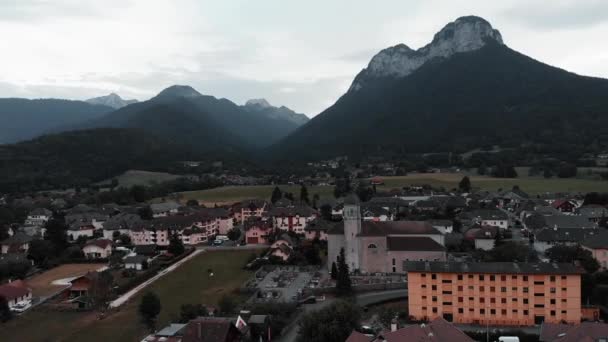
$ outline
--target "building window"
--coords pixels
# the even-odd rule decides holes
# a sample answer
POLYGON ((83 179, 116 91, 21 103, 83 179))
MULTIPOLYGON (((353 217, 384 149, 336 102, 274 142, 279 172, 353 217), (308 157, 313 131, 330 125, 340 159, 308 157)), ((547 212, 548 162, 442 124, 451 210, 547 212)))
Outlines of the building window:
POLYGON ((506 304, 507 300, 506 298, 502 298, 501 301, 501 303, 506 304))
POLYGON ((459 280, 463 280, 463 276, 462 275, 458 275, 457 278, 459 280))
POLYGON ((463 291, 463 286, 458 286, 457 290, 458 288, 458 291, 463 291))
POLYGON ((528 304, 529 302, 530 301, 526 298, 524 298, 523 301, 524 304, 528 304))
POLYGON ((426 284, 422 284, 421 286, 422 288, 426 288, 427 287, 426 284))
POLYGON ((432 285, 432 290, 437 290, 437 286, 436 285, 432 285))
POLYGON ((421 276, 421 277, 426 278, 426 273, 422 273, 421 276))
POLYGON ((475 287, 471 285, 469 286, 468 287, 469 290, 473 290, 474 288, 475 287))
POLYGON ((550 293, 556 293, 556 288, 552 287, 551 289, 550 287, 550 293))
POLYGON ((517 302, 518 299, 516 298, 512 298, 512 302, 517 302))
POLYGON ((507 288, 505 287, 501 287, 501 291, 502 293, 506 293, 507 292, 507 288))
POLYGON ((490 276, 490 281, 495 281, 495 276, 493 275, 490 276))
POLYGON ((550 276, 550 280, 551 282, 555 282, 556 279, 555 276, 550 276))
POLYGON ((524 287, 523 290, 524 293, 528 293, 528 287, 524 287))
POLYGON ((495 298, 491 298, 490 301, 491 303, 495 303, 496 298, 495 300, 495 298))
POLYGON ((392 260, 392 265, 395 266, 396 264, 396 260, 394 257, 392 260))
POLYGON ((480 286, 479 290, 480 288, 480 292, 484 292, 485 290, 484 286, 480 286))
POLYGON ((448 279, 446 280, 442 280, 442 283, 447 284, 451 284, 452 282, 452 281, 448 279))
POLYGON ((422 296, 422 299, 425 300, 427 299, 427 296, 422 296))
POLYGON ((528 281, 528 276, 523 276, 523 281, 528 281))
POLYGON ((517 287, 512 287, 512 291, 515 292, 517 291, 517 287))
POLYGON ((469 312, 474 312, 474 308, 469 308, 469 312))
POLYGON ((480 281, 484 281, 484 275, 479 275, 479 279, 480 281))
POLYGON ((437 313, 437 308, 435 307, 433 307, 432 310, 433 313, 437 313))
POLYGON ((544 297, 544 293, 534 293, 534 296, 537 297, 544 297))
POLYGON ((555 316, 556 315, 556 311, 555 310, 551 310, 550 313, 551 316, 555 316))
POLYGON ((463 302, 463 297, 458 297, 458 302, 461 303, 463 302))
POLYGON ((490 312, 491 315, 495 315, 496 314, 496 310, 495 309, 491 309, 490 312))
POLYGON ((470 274, 471 275, 468 275, 469 280, 470 279, 473 279, 474 276, 470 274))
POLYGON ((535 280, 534 285, 544 285, 544 281, 536 281, 535 280))
POLYGON ((567 303, 567 299, 562 299, 561 302, 563 303, 567 303))
POLYGON ((473 301, 474 299, 474 297, 469 297, 469 301, 473 301))
POLYGON ((485 313, 485 309, 480 309, 480 314, 484 315, 485 313))
POLYGON ((493 286, 491 287, 490 288, 490 292, 495 292, 495 287, 493 286))
POLYGON ((516 275, 512 275, 512 279, 517 279, 517 276, 516 275))
POLYGON ((512 313, 517 314, 518 312, 518 310, 517 309, 513 309, 512 312, 512 313))
POLYGON ((506 281, 506 276, 502 275, 504 276, 501 276, 501 281, 506 281))
POLYGON ((431 275, 432 279, 436 279, 437 277, 437 275, 435 274, 433 274, 431 275))
POLYGON ((376 245, 372 243, 373 244, 369 244, 367 248, 372 249, 376 249, 377 247, 376 245))
POLYGON ((544 304, 535 304, 534 307, 537 308, 544 308, 544 304))
POLYGON ((481 297, 479 301, 481 303, 485 303, 485 298, 483 297, 481 297))
POLYGON ((554 299, 550 299, 550 304, 555 305, 556 304, 556 300, 554 299))
POLYGON ((432 296, 432 300, 433 302, 437 302, 437 297, 436 296, 432 296))
POLYGON ((442 294, 447 295, 451 295, 452 293, 452 291, 442 291, 442 294))
POLYGON ((567 276, 561 276, 562 281, 563 280, 566 280, 567 278, 567 276))
POLYGON ((452 302, 442 302, 442 305, 447 306, 451 306, 452 304, 452 302))
POLYGON ((501 315, 506 316, 507 314, 507 310, 506 309, 502 309, 501 311, 501 315))
POLYGON ((423 306, 422 309, 424 311, 428 310, 426 309, 428 308, 423 306))
POLYGON ((567 288, 564 287, 563 289, 562 287, 562 291, 565 292, 567 291, 567 288))
POLYGON ((463 314, 464 312, 463 308, 458 308, 458 312, 459 314, 463 314))
POLYGON ((529 313, 529 311, 528 310, 524 310, 523 313, 526 317, 529 313))
POLYGON ((561 314, 565 314, 568 312, 566 310, 562 310, 561 313, 561 314))

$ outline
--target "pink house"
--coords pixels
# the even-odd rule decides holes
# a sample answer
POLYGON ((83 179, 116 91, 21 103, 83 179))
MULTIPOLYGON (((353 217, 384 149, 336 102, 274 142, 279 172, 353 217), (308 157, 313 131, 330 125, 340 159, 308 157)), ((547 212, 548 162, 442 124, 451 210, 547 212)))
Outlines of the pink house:
POLYGON ((239 203, 235 204, 232 208, 233 213, 235 220, 240 221, 242 225, 249 217, 262 217, 270 208, 270 204, 263 200, 249 200, 239 203))
POLYGON ((308 222, 314 220, 317 216, 317 212, 313 209, 307 206, 292 206, 288 207, 284 207, 274 208, 268 212, 273 219, 275 229, 278 229, 282 231, 291 231, 303 235, 305 234, 305 228, 308 222))
POLYGON ((597 260, 603 270, 608 270, 608 231, 604 231, 604 232, 587 239, 581 243, 583 248, 590 251, 593 257, 597 260))
POLYGON ((273 231, 272 221, 266 218, 262 218, 250 217, 245 221, 244 226, 246 237, 246 244, 269 244, 269 237, 273 231))

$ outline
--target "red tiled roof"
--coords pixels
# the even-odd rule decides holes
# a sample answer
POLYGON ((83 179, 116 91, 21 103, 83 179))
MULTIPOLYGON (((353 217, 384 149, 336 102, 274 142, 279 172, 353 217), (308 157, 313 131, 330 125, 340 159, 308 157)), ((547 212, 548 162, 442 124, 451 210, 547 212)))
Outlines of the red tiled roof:
POLYGON ((604 338, 608 337, 608 324, 596 322, 582 322, 582 323, 575 325, 558 324, 544 323, 541 328, 540 341, 545 342, 565 342, 594 341, 600 338, 604 338))
POLYGON ((207 317, 203 318, 198 318, 191 321, 186 325, 182 342, 219 342, 236 341, 236 337, 242 335, 239 331, 229 319, 223 318, 212 318, 207 317))
POLYGON ((0 285, 0 296, 5 297, 8 301, 27 295, 32 291, 21 281, 16 281, 11 283, 0 285))
POLYGON ((450 323, 441 318, 438 318, 426 324, 408 326, 393 332, 384 333, 383 336, 386 342, 441 342, 445 341, 456 342, 474 342, 474 340, 450 323))
POLYGON ((374 339, 371 337, 369 337, 359 332, 355 331, 354 330, 348 338, 347 338, 345 342, 370 342, 374 339))

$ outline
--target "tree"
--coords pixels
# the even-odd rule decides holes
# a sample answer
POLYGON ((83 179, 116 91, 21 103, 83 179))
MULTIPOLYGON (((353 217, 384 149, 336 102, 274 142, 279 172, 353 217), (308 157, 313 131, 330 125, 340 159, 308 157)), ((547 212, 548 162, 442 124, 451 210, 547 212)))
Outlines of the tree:
POLYGON ((300 201, 303 203, 309 204, 310 202, 309 198, 308 191, 307 187, 303 184, 302 183, 300 190, 300 201))
POLYGON ((239 239, 241 236, 241 231, 239 228, 235 227, 234 227, 227 232, 227 236, 230 240, 235 241, 239 240, 239 239))
POLYGON ((271 203, 274 204, 278 201, 283 197, 283 193, 282 192, 278 186, 274 186, 276 187, 274 188, 271 196, 271 203))
POLYGON ((349 268, 346 262, 344 248, 342 248, 338 257, 337 267, 338 273, 337 271, 336 286, 336 291, 339 296, 344 296, 350 294, 352 290, 351 286, 351 282, 349 268))
POLYGON ((132 243, 130 236, 127 234, 120 234, 118 239, 119 239, 121 244, 123 245, 130 246, 132 243))
POLYGON ((51 241, 35 239, 30 242, 28 252, 28 257, 38 266, 45 267, 49 259, 53 257, 53 245, 51 241))
POLYGON ((309 265, 320 265, 322 260, 321 261, 319 245, 317 244, 312 244, 314 245, 305 248, 304 252, 304 256, 306 260, 309 265))
POLYGON ((329 221, 332 220, 332 208, 330 204, 325 204, 320 207, 320 211, 321 217, 325 220, 329 221))
POLYGON ((499 231, 497 231, 494 241, 494 248, 501 246, 504 242, 502 235, 503 234, 499 231))
POLYGON ((135 185, 130 188, 130 194, 132 198, 135 202, 141 203, 147 200, 147 192, 145 187, 140 185, 135 185))
POLYGON ((337 278, 338 271, 337 269, 336 262, 332 262, 331 271, 331 278, 334 280, 338 279, 337 278))
POLYGON ((142 321, 152 333, 155 329, 156 323, 156 319, 161 310, 161 303, 159 297, 153 292, 150 291, 144 294, 139 305, 139 313, 142 319, 142 321))
POLYGON ((234 313, 236 309, 236 304, 232 298, 228 295, 223 295, 218 302, 218 306, 221 313, 221 314, 225 315, 234 313))
POLYGON ((64 222, 63 218, 58 217, 54 217, 46 223, 46 228, 45 239, 49 241, 53 244, 54 252, 55 257, 59 255, 66 249, 68 245, 67 236, 67 227, 64 222))
POLYGON ((171 237, 169 243, 168 250, 172 255, 177 256, 183 254, 185 250, 182 240, 178 237, 177 231, 174 231, 171 235, 171 237))
POLYGON ((9 307, 8 302, 4 296, 0 296, 0 322, 5 322, 11 319, 12 317, 12 313, 9 307))
POLYGON ((568 163, 564 163, 559 166, 557 173, 558 178, 567 178, 576 177, 577 173, 577 166, 573 164, 568 163))
POLYGON ((342 178, 336 179, 335 183, 334 192, 334 197, 337 198, 343 197, 345 195, 352 192, 351 183, 350 184, 350 180, 347 176, 347 178, 342 178))
POLYGON ((552 171, 547 167, 545 167, 543 171, 543 177, 547 179, 552 177, 553 175, 552 171))
POLYGON ((360 321, 361 315, 359 309, 354 304, 344 301, 339 301, 331 305, 322 309, 305 314, 299 322, 298 336, 296 341, 301 342, 315 341, 316 342, 324 342, 345 341, 352 332, 352 331, 360 326, 360 321))
POLYGON ((546 250, 545 254, 552 262, 563 263, 571 263, 577 260, 588 273, 593 273, 599 270, 600 266, 596 259, 592 256, 591 252, 579 246, 556 245, 546 250))
POLYGON ((89 298, 91 307, 97 310, 105 310, 107 303, 111 297, 111 293, 113 282, 113 275, 107 270, 102 272, 98 273, 92 284, 91 288, 89 292, 89 298))
POLYGON ((153 218, 153 214, 152 210, 150 206, 144 206, 138 210, 138 214, 142 220, 150 220, 153 218))
POLYGON ((466 192, 466 193, 470 192, 471 188, 471 184, 470 180, 468 176, 464 176, 460 182, 459 183, 459 190, 462 192, 466 192))
POLYGON ((312 206, 315 209, 317 209, 318 202, 320 199, 320 195, 317 193, 316 193, 313 195, 312 206))
POLYGON ((360 182, 355 192, 361 201, 364 202, 369 201, 373 196, 374 192, 372 188, 368 186, 363 184, 363 182, 360 182))
POLYGON ((191 199, 186 202, 186 203, 187 206, 192 207, 197 207, 199 206, 199 202, 195 199, 191 199))
POLYGON ((207 316, 208 312, 207 308, 201 304, 183 304, 180 309, 180 316, 179 323, 188 323, 189 321, 201 316, 207 316))

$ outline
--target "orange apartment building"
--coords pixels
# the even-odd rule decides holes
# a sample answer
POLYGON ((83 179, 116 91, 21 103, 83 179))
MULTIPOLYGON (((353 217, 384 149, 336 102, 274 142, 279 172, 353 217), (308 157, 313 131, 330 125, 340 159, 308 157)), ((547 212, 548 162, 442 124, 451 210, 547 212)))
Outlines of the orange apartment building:
POLYGON ((413 261, 403 263, 408 276, 409 314, 415 320, 432 320, 440 316, 448 321, 458 323, 500 326, 528 326, 544 322, 553 323, 567 322, 573 324, 580 323, 582 314, 581 301, 581 270, 571 264, 539 263, 535 264, 502 262, 486 263, 469 263, 413 261))

